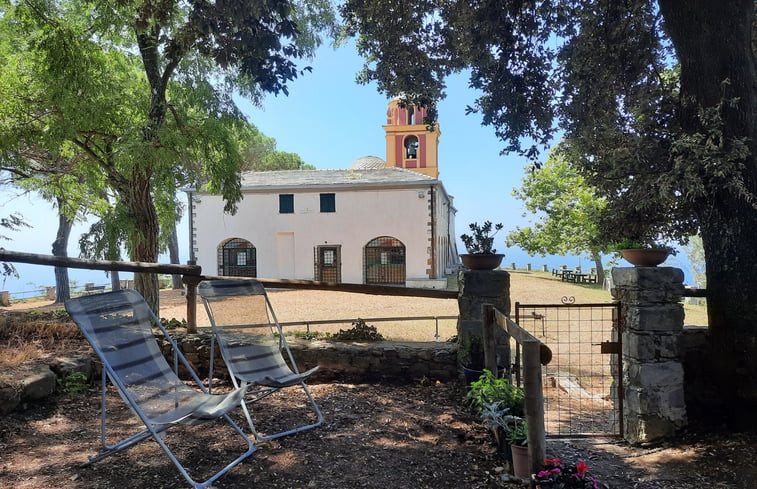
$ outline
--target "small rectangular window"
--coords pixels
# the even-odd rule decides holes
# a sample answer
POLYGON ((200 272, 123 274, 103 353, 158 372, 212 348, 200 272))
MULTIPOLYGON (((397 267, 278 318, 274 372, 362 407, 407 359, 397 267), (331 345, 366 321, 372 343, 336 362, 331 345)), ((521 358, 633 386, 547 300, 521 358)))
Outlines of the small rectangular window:
POLYGON ((324 213, 325 212, 335 212, 335 193, 321 193, 320 196, 320 212, 324 213))
POLYGON ((237 263, 235 264, 238 266, 246 266, 247 264, 247 255, 245 251, 241 251, 237 253, 236 258, 237 263))
POLYGON ((279 213, 294 213, 294 194, 279 194, 279 213))

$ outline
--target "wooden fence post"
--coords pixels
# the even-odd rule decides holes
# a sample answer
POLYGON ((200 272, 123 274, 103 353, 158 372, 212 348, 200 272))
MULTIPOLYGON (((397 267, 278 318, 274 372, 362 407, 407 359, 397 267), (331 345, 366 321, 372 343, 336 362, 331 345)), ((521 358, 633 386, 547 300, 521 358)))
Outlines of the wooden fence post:
POLYGON ((537 472, 542 465, 546 454, 546 442, 544 422, 544 410, 541 359, 541 343, 537 340, 533 339, 522 342, 524 368, 523 383, 525 398, 525 416, 528 426, 528 442, 531 472, 537 472))
MULTIPOLYGON (((186 287, 186 307, 187 333, 192 334, 197 332, 197 313, 196 309, 197 290, 197 286, 203 277, 199 276, 182 275, 182 281, 186 287)), ((189 261, 188 265, 194 265, 194 261, 189 261)))

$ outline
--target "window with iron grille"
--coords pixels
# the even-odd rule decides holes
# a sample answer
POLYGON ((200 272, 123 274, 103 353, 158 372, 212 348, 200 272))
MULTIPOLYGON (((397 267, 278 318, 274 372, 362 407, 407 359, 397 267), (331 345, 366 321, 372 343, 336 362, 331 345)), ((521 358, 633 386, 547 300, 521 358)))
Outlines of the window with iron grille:
POLYGON ((406 266, 405 247, 403 243, 397 239, 389 236, 383 236, 372 240, 364 247, 364 269, 365 283, 374 284, 405 285, 406 277, 406 266))
POLYGON ((335 206, 335 193, 320 193, 320 212, 325 213, 331 213, 336 211, 335 206))
POLYGON ((257 277, 256 264, 256 249, 249 241, 238 238, 234 238, 226 241, 219 247, 219 260, 218 267, 219 275, 224 276, 234 276, 257 277))
POLYGON ((279 213, 294 213, 294 194, 279 194, 279 213))

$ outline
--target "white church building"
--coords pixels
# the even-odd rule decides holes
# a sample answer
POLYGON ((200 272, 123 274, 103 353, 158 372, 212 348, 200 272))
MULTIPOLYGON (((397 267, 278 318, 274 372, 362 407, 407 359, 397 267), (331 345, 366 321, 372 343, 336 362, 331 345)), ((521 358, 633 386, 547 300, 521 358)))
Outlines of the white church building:
POLYGON ((460 266, 455 241, 455 211, 452 200, 438 177, 438 143, 440 132, 438 126, 431 132, 423 123, 425 108, 401 108, 396 100, 389 103, 386 126, 386 161, 374 156, 359 158, 348 169, 245 172, 241 175, 242 198, 235 215, 224 213, 223 197, 192 189, 187 190, 190 209, 190 259, 195 261, 206 275, 241 276, 420 287, 442 288, 446 286, 445 274, 460 266))

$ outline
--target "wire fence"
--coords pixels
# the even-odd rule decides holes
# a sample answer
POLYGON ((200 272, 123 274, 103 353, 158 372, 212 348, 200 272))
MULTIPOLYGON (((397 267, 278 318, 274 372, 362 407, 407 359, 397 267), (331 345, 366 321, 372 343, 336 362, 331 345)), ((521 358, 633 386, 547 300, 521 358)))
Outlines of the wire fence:
MULTIPOLYGON (((439 342, 449 340, 456 335, 458 315, 440 315, 438 316, 388 317, 370 318, 349 318, 301 321, 281 322, 282 327, 287 335, 312 339, 334 335, 340 331, 353 327, 360 320, 371 326, 376 326, 377 331, 383 336, 385 340, 419 342, 428 341, 439 342)), ((199 330, 209 330, 209 327, 200 327, 199 330)), ((245 326, 235 328, 244 331, 245 326)))

